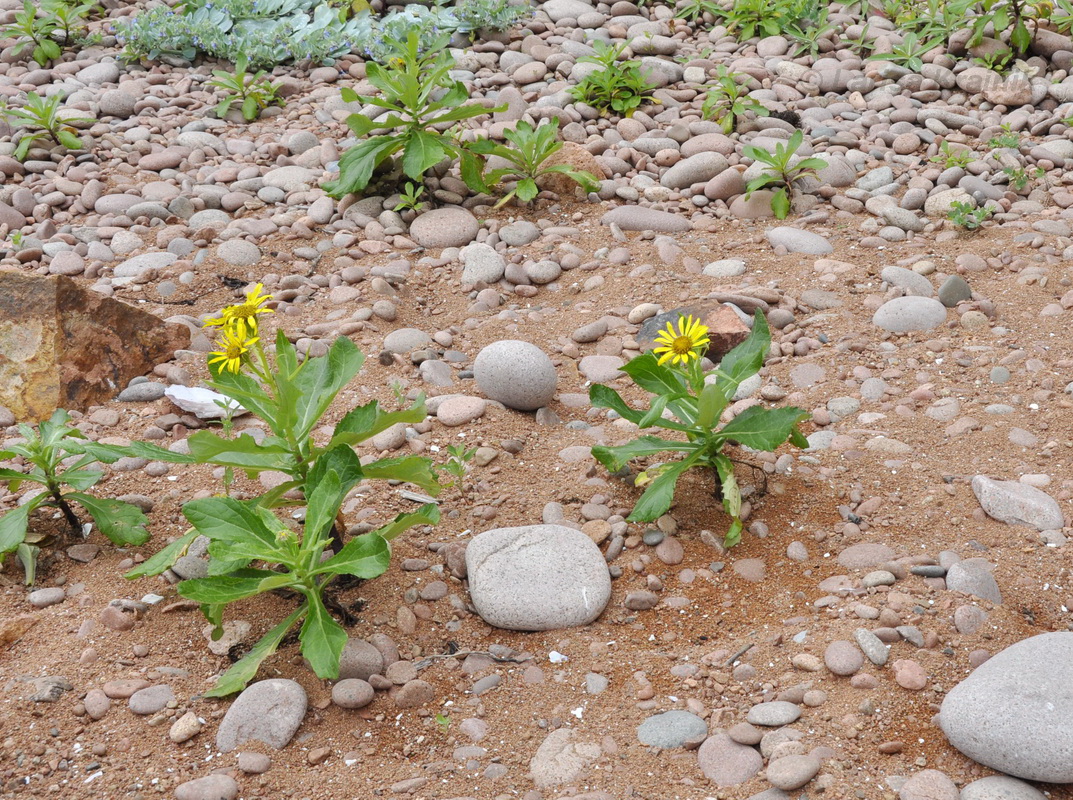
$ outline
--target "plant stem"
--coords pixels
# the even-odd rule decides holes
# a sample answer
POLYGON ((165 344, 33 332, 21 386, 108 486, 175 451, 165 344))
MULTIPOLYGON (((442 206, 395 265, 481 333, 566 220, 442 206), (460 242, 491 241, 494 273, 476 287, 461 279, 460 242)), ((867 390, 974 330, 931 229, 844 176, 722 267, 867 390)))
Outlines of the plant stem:
POLYGON ((81 524, 71 508, 66 502, 57 488, 52 488, 51 494, 57 507, 61 510, 61 512, 70 526, 73 534, 78 537, 82 533, 81 524))

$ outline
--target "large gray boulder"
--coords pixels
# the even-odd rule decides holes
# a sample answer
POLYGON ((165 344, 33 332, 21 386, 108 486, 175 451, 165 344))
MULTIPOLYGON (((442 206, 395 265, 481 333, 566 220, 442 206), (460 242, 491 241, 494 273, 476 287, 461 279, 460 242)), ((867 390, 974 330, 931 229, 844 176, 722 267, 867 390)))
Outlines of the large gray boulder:
POLYGON ((1024 779, 1055 783, 1073 783, 1073 632, 1055 632, 1038 635, 1014 644, 985 662, 947 694, 941 707, 939 723, 951 744, 968 757, 995 770, 1024 779))

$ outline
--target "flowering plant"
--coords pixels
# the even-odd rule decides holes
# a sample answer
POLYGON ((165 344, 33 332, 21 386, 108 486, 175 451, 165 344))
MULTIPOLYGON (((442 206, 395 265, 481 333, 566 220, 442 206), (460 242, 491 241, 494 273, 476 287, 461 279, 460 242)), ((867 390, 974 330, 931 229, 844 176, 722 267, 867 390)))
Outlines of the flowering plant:
POLYGON ((680 318, 676 326, 670 322, 656 337, 657 348, 633 359, 621 369, 640 387, 655 396, 645 412, 630 407, 615 390, 601 384, 590 387, 590 401, 594 407, 608 408, 642 429, 656 427, 684 434, 684 441, 645 435, 623 445, 592 447, 592 455, 613 473, 622 469, 629 461, 668 451, 682 454, 684 458, 651 467, 637 475, 634 484, 646 486, 628 520, 652 521, 670 509, 679 477, 694 465, 712 469, 716 478, 715 494, 732 520, 724 542, 729 547, 740 541, 742 496, 735 477, 733 461, 722 451, 726 444, 736 444, 756 450, 772 451, 788 440, 797 447, 808 447, 797 425, 809 415, 799 407, 769 408, 758 405, 750 406, 721 426, 717 426, 743 381, 760 371, 770 345, 770 332, 765 317, 757 311, 750 336, 722 358, 718 367, 705 375, 700 361, 710 343, 706 326, 691 317, 680 318))
POLYGON ((225 605, 271 591, 286 590, 301 596, 301 604, 226 672, 207 696, 222 696, 241 690, 255 675, 261 662, 275 651, 289 630, 301 620, 299 639, 303 654, 319 678, 337 678, 340 654, 348 636, 343 628, 330 614, 323 593, 340 574, 368 580, 385 572, 390 560, 389 541, 413 525, 437 523, 440 511, 431 502, 377 530, 342 542, 341 504, 351 491, 365 478, 410 481, 435 495, 440 488, 430 460, 416 456, 384 459, 362 465, 352 446, 399 422, 421 422, 426 416, 423 396, 410 409, 383 413, 375 400, 346 414, 335 427, 327 443, 318 445, 314 434, 335 397, 358 373, 365 358, 347 337, 337 337, 325 356, 301 359, 282 329, 277 331, 273 356, 262 346, 261 317, 273 313, 271 298, 258 283, 242 302, 227 307, 204 325, 218 329, 217 348, 208 358, 213 387, 226 396, 225 408, 240 404, 262 418, 272 432, 259 442, 247 433, 233 439, 205 430, 189 436, 189 456, 139 441, 126 448, 94 444, 85 447, 106 456, 127 454, 180 463, 211 463, 252 476, 268 470, 285 473, 290 479, 248 502, 222 496, 190 501, 182 509, 192 529, 127 575, 131 579, 165 571, 200 534, 208 538, 208 576, 179 583, 178 593, 199 603, 219 639, 225 605), (303 530, 291 530, 271 509, 287 505, 305 504, 303 530), (284 496, 294 490, 304 499, 290 501, 284 496))

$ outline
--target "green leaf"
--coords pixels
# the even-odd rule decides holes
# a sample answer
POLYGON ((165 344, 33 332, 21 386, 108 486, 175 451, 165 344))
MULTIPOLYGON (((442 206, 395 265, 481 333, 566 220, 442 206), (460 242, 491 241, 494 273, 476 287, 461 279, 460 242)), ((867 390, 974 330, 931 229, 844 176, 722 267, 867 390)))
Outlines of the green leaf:
POLYGON ((535 181, 530 178, 524 178, 518 182, 516 189, 517 196, 524 202, 528 203, 535 199, 539 192, 539 189, 535 181))
POLYGON ((306 440, 340 390, 352 380, 360 370, 365 360, 364 355, 348 337, 340 336, 335 339, 325 356, 307 360, 293 382, 299 393, 293 436, 296 441, 306 440))
POLYGON ((1032 42, 1032 35, 1028 29, 1023 19, 1018 19, 1011 34, 1010 42, 1019 53, 1023 53, 1027 52, 1032 42))
POLYGON ((360 193, 366 188, 376 167, 404 145, 403 137, 396 135, 383 135, 363 140, 346 151, 339 159, 339 176, 336 180, 327 182, 322 186, 330 196, 339 197, 352 193, 360 193))
POLYGON ((134 546, 142 545, 149 540, 151 534, 145 529, 148 519, 139 508, 129 503, 110 498, 100 498, 80 492, 72 492, 64 495, 64 499, 76 501, 90 514, 103 534, 116 545, 123 546, 127 545, 134 546))
POLYGON ((229 110, 234 98, 227 97, 215 106, 214 111, 218 118, 223 119, 229 110))
POLYGON ((243 117, 246 121, 251 122, 259 117, 260 111, 256 98, 249 96, 242 101, 241 112, 243 117))
POLYGON ((312 574, 347 574, 366 579, 372 579, 384 573, 390 564, 390 548, 386 540, 377 533, 369 533, 353 538, 344 545, 340 552, 322 563, 312 574))
POLYGON ((645 457, 666 451, 683 452, 691 452, 698 449, 702 446, 695 443, 661 439, 653 436, 642 436, 624 445, 610 447, 606 446, 595 446, 591 448, 592 456, 612 472, 616 472, 621 469, 632 459, 645 457))
POLYGON ((283 529, 283 525, 264 509, 254 509, 230 497, 211 497, 188 502, 182 507, 183 514, 200 533, 223 545, 220 554, 230 560, 244 559, 282 562, 289 559, 290 554, 277 539, 278 530, 283 529), (277 527, 271 529, 258 511, 275 521, 277 527))
POLYGON ((634 358, 621 368, 638 386, 654 395, 677 395, 682 393, 684 385, 678 374, 668 367, 658 364, 658 359, 653 353, 648 352, 634 358))
POLYGON ((316 675, 321 678, 334 680, 338 677, 340 656, 348 638, 345 630, 331 617, 318 594, 312 593, 307 595, 308 611, 300 633, 301 650, 316 675))
POLYGON ((762 368, 771 344, 770 329, 763 313, 757 309, 754 315, 754 320, 750 335, 721 358, 718 368, 719 372, 718 385, 725 398, 731 399, 742 382, 758 372, 762 368))
POLYGON ((120 458, 132 456, 171 463, 179 463, 190 464, 197 463, 197 459, 188 454, 173 452, 165 448, 147 442, 135 441, 129 445, 123 446, 102 444, 98 442, 86 442, 79 445, 81 449, 103 463, 113 463, 120 458))
POLYGON ((723 440, 732 440, 755 450, 772 451, 788 440, 797 423, 809 417, 809 413, 797 407, 767 408, 760 406, 752 406, 733 419, 719 430, 717 436, 723 440))
POLYGON ((713 427, 728 404, 729 399, 715 382, 706 384, 698 396, 698 403, 697 428, 707 431, 713 427))
MULTIPOLYGON (((307 484, 308 501, 304 529, 303 551, 313 551, 325 542, 324 534, 333 523, 345 493, 341 489, 340 476, 333 469, 323 474, 310 493, 307 484)), ((319 557, 319 550, 315 555, 319 557)))
POLYGON ((424 176, 425 172, 445 159, 447 154, 441 135, 436 134, 425 131, 415 131, 409 135, 403 150, 402 165, 404 174, 415 180, 419 180, 424 176))
MULTIPOLYGON (((655 397, 649 409, 637 424, 639 428, 644 429, 651 427, 659 421, 667 407, 669 401, 675 399, 675 395, 662 394, 655 397)), ((678 396, 682 396, 680 392, 678 396)))
POLYGON ((589 390, 590 405, 597 408, 607 408, 615 412, 621 417, 638 425, 640 421, 644 416, 644 412, 632 408, 624 401, 617 391, 603 384, 593 384, 589 390))
POLYGON ((694 452, 681 461, 666 465, 655 479, 648 486, 640 497, 628 519, 629 521, 646 522, 655 520, 668 511, 671 507, 677 482, 681 475, 696 463, 703 451, 701 447, 697 447, 694 452))
POLYGON ((378 535, 389 542, 411 527, 418 525, 434 525, 440 521, 440 512, 438 506, 430 503, 422 505, 417 511, 400 513, 392 522, 367 535, 378 535))
POLYGON ((98 471, 82 469, 69 469, 58 476, 61 481, 72 488, 79 490, 87 489, 95 485, 101 478, 103 474, 98 471))
POLYGON ((213 380, 208 383, 209 387, 223 394, 255 414, 267 422, 274 433, 279 436, 281 432, 277 421, 278 413, 278 404, 264 391, 259 382, 243 373, 232 373, 225 370, 221 371, 214 364, 213 371, 213 380))
POLYGON ((295 578, 290 574, 261 569, 242 569, 226 575, 180 581, 177 587, 179 594, 188 599, 209 605, 230 603, 293 584, 295 578))
POLYGON ((771 199, 771 207, 775 217, 780 220, 784 219, 789 215, 790 209, 790 200, 789 195, 785 188, 779 188, 773 195, 771 199))
POLYGON ((319 485, 329 471, 336 473, 343 496, 348 492, 364 478, 364 472, 359 458, 349 446, 341 444, 330 448, 318 455, 314 464, 307 475, 306 482, 306 487, 315 487, 319 485))
POLYGON ((294 467, 293 458, 287 448, 282 445, 266 442, 258 443, 250 434, 243 434, 236 438, 224 438, 213 432, 206 430, 201 430, 188 437, 190 453, 197 463, 209 463, 240 468, 252 472, 275 470, 289 473, 294 467))
POLYGON ((16 556, 22 565, 24 572, 26 585, 31 585, 35 582, 36 576, 37 559, 40 552, 40 548, 34 545, 22 543, 16 547, 16 556))
POLYGON ((124 577, 130 580, 161 574, 172 566, 178 558, 185 554, 189 547, 200 534, 196 529, 191 529, 182 536, 142 563, 125 574, 124 577))
POLYGON ((17 507, 5 513, 0 519, 0 554, 11 552, 24 542, 27 530, 29 515, 32 509, 32 505, 28 503, 17 507))
POLYGON ((393 412, 385 412, 380 409, 378 401, 372 401, 349 412, 335 427, 329 448, 341 443, 352 445, 358 444, 398 423, 416 423, 424 421, 427 416, 425 398, 422 393, 409 408, 393 412))
POLYGON ((77 150, 82 148, 82 142, 79 137, 67 130, 60 129, 55 132, 61 145, 70 150, 77 150))
POLYGON ((222 697, 242 691, 255 676, 262 662, 274 652, 293 625, 306 614, 308 603, 304 603, 289 616, 263 636, 249 652, 222 675, 212 689, 204 693, 204 697, 222 697))
POLYGON ((364 478, 370 480, 398 480, 413 484, 436 497, 440 489, 437 476, 430 459, 418 456, 403 456, 405 457, 387 458, 366 464, 363 468, 364 478))

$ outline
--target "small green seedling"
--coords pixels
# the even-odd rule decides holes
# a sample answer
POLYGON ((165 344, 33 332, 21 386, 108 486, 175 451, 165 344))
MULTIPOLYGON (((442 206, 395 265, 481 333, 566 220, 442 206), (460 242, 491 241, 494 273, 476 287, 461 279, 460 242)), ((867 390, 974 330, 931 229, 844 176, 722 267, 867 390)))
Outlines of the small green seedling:
POLYGON ((0 517, 0 557, 14 551, 24 567, 27 583, 33 583, 38 548, 27 542, 30 516, 38 508, 54 507, 62 514, 73 536, 82 538, 83 528, 71 505, 78 504, 89 514, 100 531, 117 546, 132 546, 144 544, 150 538, 145 526, 148 519, 138 507, 118 500, 97 497, 86 492, 102 479, 103 472, 90 468, 100 460, 83 447, 84 434, 72 425, 69 414, 60 408, 48 421, 41 422, 36 432, 29 424, 19 424, 19 431, 25 441, 9 445, 8 449, 0 452, 0 461, 21 458, 30 468, 27 472, 6 468, 0 469, 0 481, 6 481, 10 491, 15 492, 23 483, 36 484, 41 488, 23 503, 0 517))
POLYGON ((208 81, 208 85, 223 90, 226 96, 214 107, 217 117, 222 118, 227 114, 233 104, 238 103, 242 116, 247 122, 251 122, 259 117, 262 111, 270 106, 283 104, 278 85, 273 84, 267 79, 265 71, 261 70, 251 75, 247 72, 248 62, 246 56, 240 56, 236 62, 234 74, 223 70, 213 70, 214 79, 208 81))
POLYGON ((817 171, 826 167, 827 163, 821 159, 812 157, 798 159, 796 155, 803 142, 803 133, 798 129, 785 144, 777 143, 774 154, 752 145, 745 146, 744 153, 747 157, 764 164, 766 168, 762 175, 750 181, 746 188, 746 200, 757 190, 770 188, 775 191, 771 199, 771 207, 776 219, 786 219, 792 207, 793 196, 798 187, 798 183, 807 177, 816 177, 817 171))
POLYGON ((722 64, 716 68, 716 81, 705 97, 702 107, 702 116, 718 123, 726 134, 735 132, 739 118, 750 112, 758 116, 768 116, 770 112, 761 104, 749 96, 749 89, 739 81, 746 77, 740 73, 730 71, 722 64))
POLYGON ((956 150, 951 147, 949 142, 943 141, 940 147, 940 152, 929 159, 931 163, 941 164, 944 169, 950 169, 955 167, 964 169, 972 162, 973 157, 971 152, 964 150, 956 150))
POLYGON ((70 150, 82 149, 82 143, 70 123, 92 122, 92 118, 74 117, 60 117, 59 111, 62 98, 58 93, 44 99, 34 92, 28 92, 26 102, 21 108, 13 107, 4 104, 0 105, 0 113, 22 129, 13 156, 20 161, 24 161, 32 145, 38 141, 47 139, 70 150))
POLYGON ((394 207, 394 211, 399 212, 399 211, 410 210, 417 212, 421 211, 427 204, 421 197, 426 193, 426 189, 423 184, 408 182, 404 190, 399 193, 399 201, 394 207))
POLYGON ((992 216, 992 210, 986 206, 976 206, 972 203, 967 201, 953 201, 947 217, 956 225, 967 231, 974 231, 980 228, 984 222, 992 216))
POLYGON ((0 27, 0 39, 13 37, 17 40, 12 52, 16 57, 27 48, 31 48, 31 54, 34 61, 43 66, 49 66, 51 62, 59 58, 62 52, 59 43, 52 38, 59 25, 59 21, 50 15, 38 18, 38 10, 32 0, 24 0, 23 10, 15 14, 13 23, 0 27))

